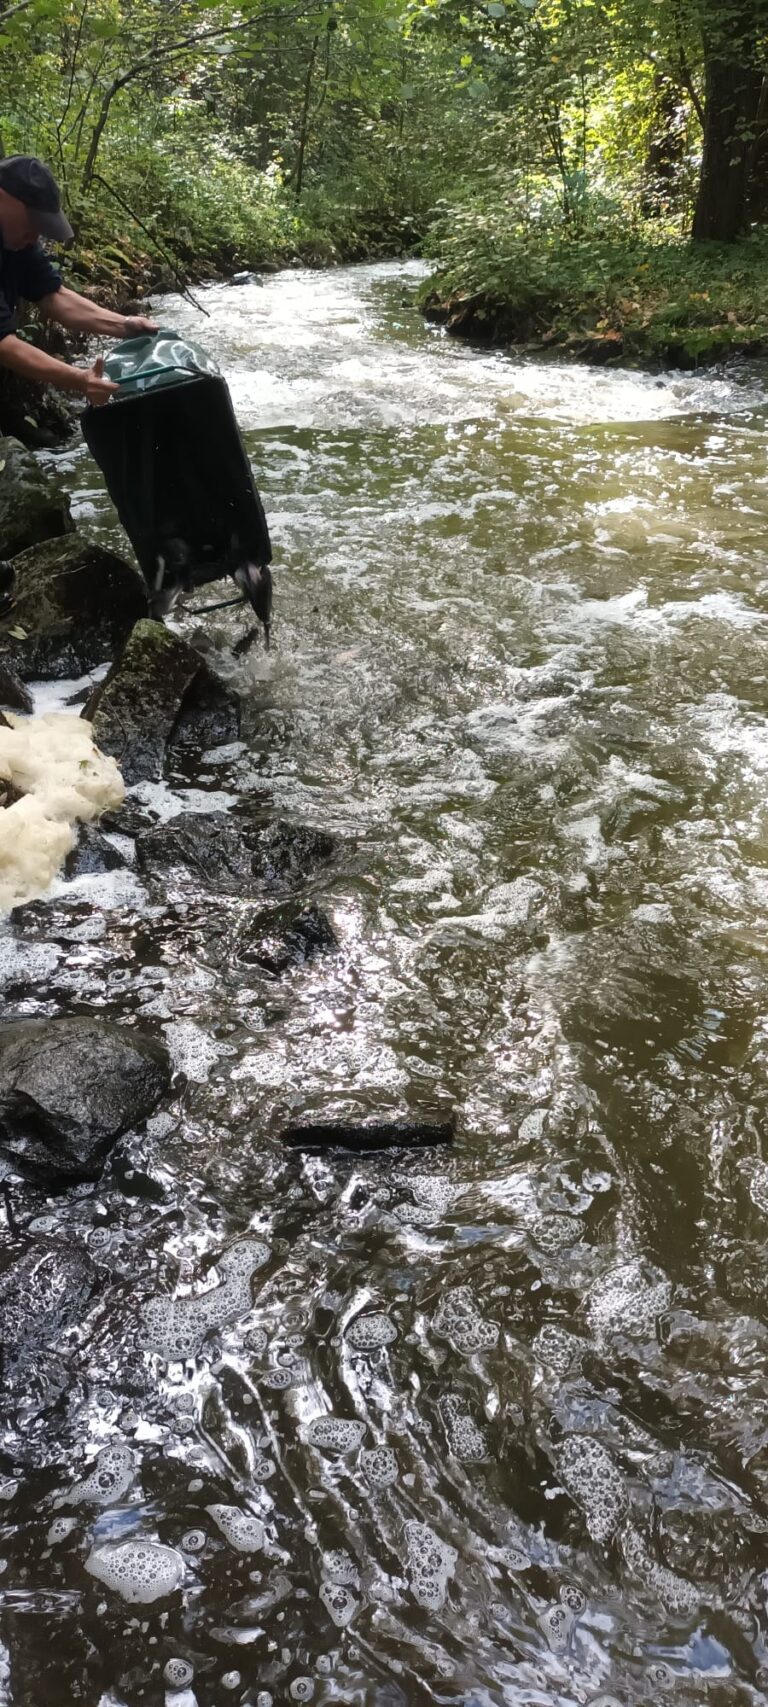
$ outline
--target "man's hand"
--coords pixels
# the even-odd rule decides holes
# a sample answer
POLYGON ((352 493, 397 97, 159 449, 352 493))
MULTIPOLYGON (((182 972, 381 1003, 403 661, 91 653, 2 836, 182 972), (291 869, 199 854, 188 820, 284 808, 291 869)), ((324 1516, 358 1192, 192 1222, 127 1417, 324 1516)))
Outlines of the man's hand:
POLYGON ((84 370, 80 370, 83 382, 82 389, 88 403, 93 406, 100 406, 107 403, 112 396, 119 390, 118 385, 103 377, 104 373, 104 365, 103 358, 98 357, 90 368, 84 370))
POLYGON ((158 324, 150 318, 139 316, 125 316, 124 321, 124 327, 121 336, 126 339, 144 333, 152 334, 158 331, 158 324))

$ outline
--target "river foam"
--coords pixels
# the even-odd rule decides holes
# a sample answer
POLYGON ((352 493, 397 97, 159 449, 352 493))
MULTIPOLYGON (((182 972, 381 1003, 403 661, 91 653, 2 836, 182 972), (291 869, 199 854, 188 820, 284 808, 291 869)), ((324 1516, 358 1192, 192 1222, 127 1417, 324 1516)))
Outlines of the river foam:
POLYGON ((45 893, 76 838, 75 823, 96 819, 104 811, 122 804, 126 788, 115 760, 101 753, 92 740, 91 725, 76 715, 49 713, 34 718, 7 714, 6 719, 8 727, 0 726, 0 779, 22 797, 0 811, 0 911, 5 912, 24 901, 45 893))

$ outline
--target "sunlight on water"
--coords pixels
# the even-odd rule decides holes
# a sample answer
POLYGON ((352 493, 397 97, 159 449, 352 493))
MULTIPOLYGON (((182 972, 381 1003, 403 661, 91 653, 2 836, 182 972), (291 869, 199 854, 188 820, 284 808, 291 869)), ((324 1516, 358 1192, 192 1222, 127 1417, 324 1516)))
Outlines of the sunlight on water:
MULTIPOLYGON (((693 376, 591 370, 462 348, 423 326, 412 304, 420 266, 392 265, 270 276, 260 285, 204 291, 207 319, 186 301, 166 301, 161 317, 213 349, 229 378, 273 531, 276 561, 275 651, 233 659, 240 616, 207 618, 207 646, 250 701, 248 740, 189 759, 163 784, 133 791, 132 811, 171 829, 183 812, 276 813, 332 833, 333 855, 288 875, 271 898, 147 867, 69 886, 15 917, 0 937, 0 976, 14 1012, 98 1009, 163 1031, 178 1073, 175 1101, 117 1151, 102 1181, 55 1202, 13 1186, 8 1262, 36 1239, 67 1255, 61 1292, 0 1276, 0 1313, 11 1345, 29 1308, 40 1325, 33 1355, 8 1360, 1 1440, 0 1698, 21 1707, 86 1703, 345 1702, 388 1707, 431 1701, 473 1707, 759 1707, 768 1692, 768 1515, 765 1116, 768 905, 768 485, 763 444, 768 392, 761 367, 693 376), (450 1115, 458 1120, 452 1149, 288 1157, 278 1135, 290 1121, 450 1115), (277 966, 279 932, 311 903, 328 918, 325 952, 277 966)), ((59 459, 84 527, 115 542, 112 516, 84 451, 59 459)))

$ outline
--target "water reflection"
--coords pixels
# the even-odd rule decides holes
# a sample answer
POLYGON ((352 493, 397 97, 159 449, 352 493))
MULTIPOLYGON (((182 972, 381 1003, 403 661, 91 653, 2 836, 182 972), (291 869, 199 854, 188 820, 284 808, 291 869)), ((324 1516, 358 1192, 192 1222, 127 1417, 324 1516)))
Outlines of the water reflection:
MULTIPOLYGON (((262 287, 209 291, 204 329, 187 303, 166 304, 163 316, 218 348, 228 372, 272 522, 278 564, 275 654, 229 662, 237 618, 215 619, 207 639, 254 706, 248 742, 197 756, 163 787, 138 791, 134 806, 161 824, 185 811, 279 812, 332 833, 336 851, 275 903, 149 870, 64 884, 0 938, 0 974, 8 1002, 25 1013, 97 1006, 164 1026, 180 1073, 178 1100, 117 1154, 102 1182, 54 1205, 11 1187, 13 1276, 41 1243, 66 1252, 67 1296, 47 1297, 44 1342, 5 1371, 1 1692, 17 1703, 261 1702, 464 1703, 466 1707, 600 1707, 670 1701, 730 1707, 762 1702, 768 1689, 768 1510, 765 1114, 766 769, 765 389, 762 373, 660 378, 533 364, 457 348, 423 328, 409 304, 412 267, 270 277, 262 287), (454 1150, 410 1157, 286 1156, 278 1135, 289 1119, 458 1110, 454 1150), (276 974, 257 952, 290 907, 311 903, 331 917, 339 949, 276 974), (120 1475, 107 1501, 84 1492, 103 1467, 120 1475), (121 1593, 126 1581, 166 1584, 156 1602, 121 1593)), ((82 519, 111 538, 111 518, 85 456, 64 459, 82 519)), ((23 1327, 24 1295, 10 1281, 0 1308, 23 1327)))

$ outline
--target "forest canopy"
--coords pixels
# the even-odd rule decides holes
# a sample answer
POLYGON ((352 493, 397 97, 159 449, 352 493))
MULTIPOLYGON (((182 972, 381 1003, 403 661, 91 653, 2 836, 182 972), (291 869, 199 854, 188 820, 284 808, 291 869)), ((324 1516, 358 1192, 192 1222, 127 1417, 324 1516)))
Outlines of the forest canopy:
POLYGON ((42 154, 59 176, 77 237, 75 266, 96 285, 130 275, 140 258, 196 278, 236 267, 300 258, 317 262, 423 250, 442 266, 433 300, 471 302, 488 319, 508 312, 508 331, 542 326, 542 290, 550 330, 579 309, 610 332, 617 299, 626 302, 621 326, 655 316, 654 297, 677 297, 680 279, 691 278, 685 329, 698 318, 692 301, 719 278, 726 295, 716 303, 718 325, 758 325, 766 266, 763 231, 768 219, 768 0, 340 0, 323 5, 293 0, 14 0, 0 9, 4 99, 0 127, 2 149, 42 154))

